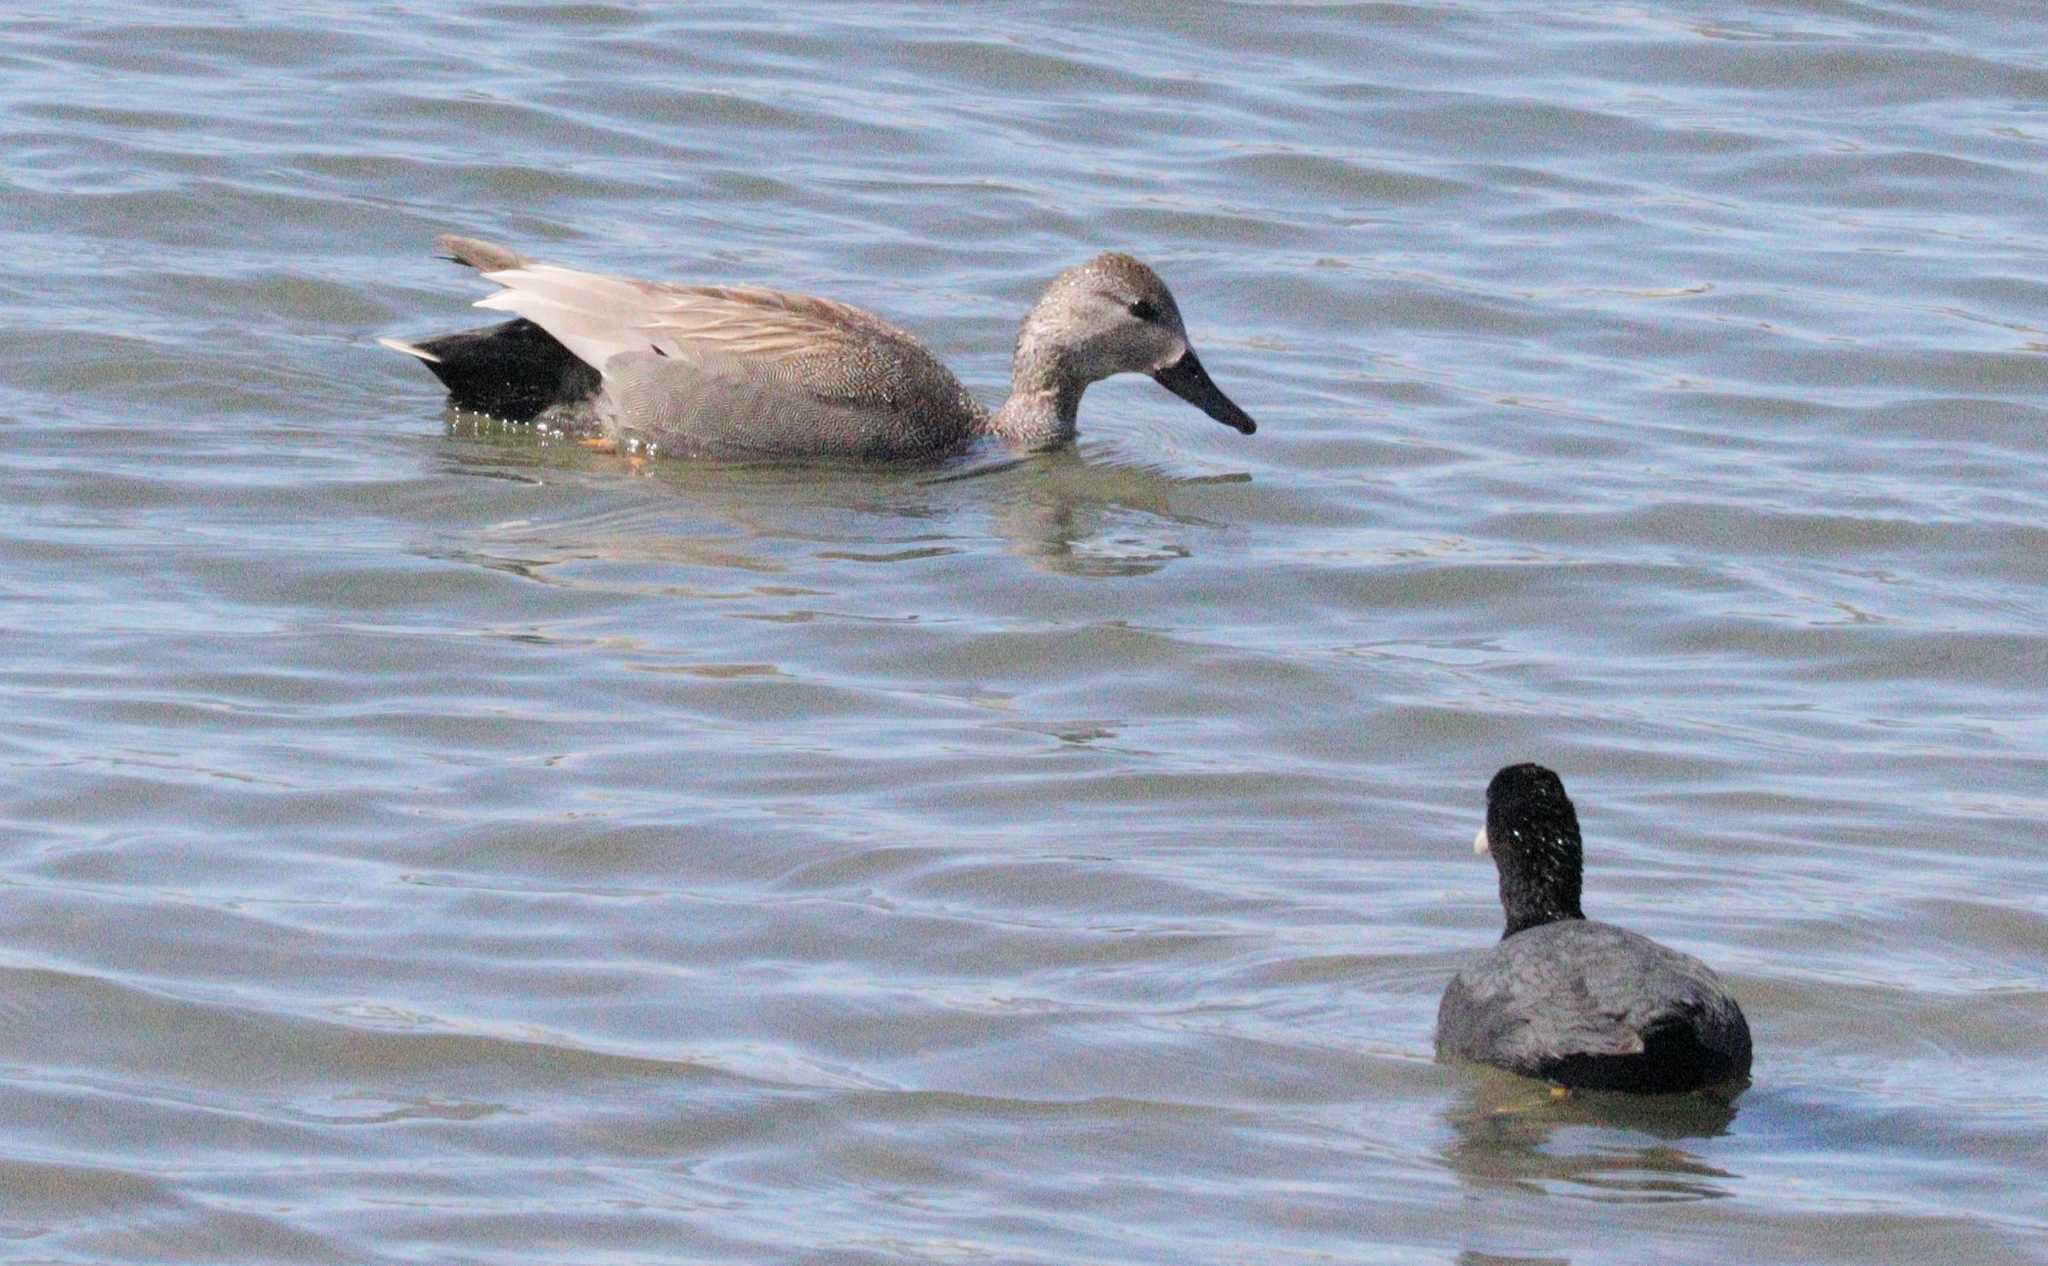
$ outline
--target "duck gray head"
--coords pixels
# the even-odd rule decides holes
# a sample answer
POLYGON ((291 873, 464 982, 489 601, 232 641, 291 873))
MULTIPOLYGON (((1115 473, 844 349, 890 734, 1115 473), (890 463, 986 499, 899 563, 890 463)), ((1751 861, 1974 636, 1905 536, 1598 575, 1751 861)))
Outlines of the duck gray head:
POLYGON ((1224 394, 1211 379, 1191 346, 1173 295, 1153 270, 1129 255, 1111 252, 1059 274, 1028 313, 1019 332, 1010 397, 993 419, 993 429, 1018 448, 1050 448, 1070 442, 1076 434, 1079 400, 1088 385, 1121 372, 1145 373, 1222 424, 1248 435, 1256 430, 1256 422, 1224 394))

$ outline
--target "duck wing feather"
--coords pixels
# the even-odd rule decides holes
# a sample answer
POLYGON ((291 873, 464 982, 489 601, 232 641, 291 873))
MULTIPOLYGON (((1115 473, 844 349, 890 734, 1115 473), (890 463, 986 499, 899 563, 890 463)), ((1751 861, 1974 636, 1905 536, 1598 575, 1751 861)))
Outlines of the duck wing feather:
POLYGON ((792 455, 833 451, 882 457, 958 447, 974 436, 986 415, 953 375, 911 335, 863 310, 828 299, 754 286, 702 286, 649 282, 538 264, 484 273, 503 288, 476 306, 515 313, 532 321, 601 374, 613 422, 631 437, 687 452, 731 451, 792 455))

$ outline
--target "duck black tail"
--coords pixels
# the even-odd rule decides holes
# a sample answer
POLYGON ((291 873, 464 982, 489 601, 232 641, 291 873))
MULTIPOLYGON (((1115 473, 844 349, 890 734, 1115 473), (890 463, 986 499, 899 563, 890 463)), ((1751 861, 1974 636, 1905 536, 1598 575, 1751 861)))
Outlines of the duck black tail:
POLYGON ((530 422, 553 410, 586 412, 600 389, 600 375, 535 324, 521 317, 501 324, 410 342, 386 338, 379 343, 419 359, 446 386, 453 406, 511 422, 530 422))

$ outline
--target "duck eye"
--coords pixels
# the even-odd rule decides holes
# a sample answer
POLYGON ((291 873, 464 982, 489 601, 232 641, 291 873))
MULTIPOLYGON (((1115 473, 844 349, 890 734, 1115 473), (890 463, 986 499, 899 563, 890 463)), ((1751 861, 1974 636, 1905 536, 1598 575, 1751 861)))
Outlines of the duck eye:
POLYGON ((1128 305, 1129 312, 1139 320, 1148 322, 1157 321, 1160 315, 1156 306, 1149 299, 1140 299, 1128 305))

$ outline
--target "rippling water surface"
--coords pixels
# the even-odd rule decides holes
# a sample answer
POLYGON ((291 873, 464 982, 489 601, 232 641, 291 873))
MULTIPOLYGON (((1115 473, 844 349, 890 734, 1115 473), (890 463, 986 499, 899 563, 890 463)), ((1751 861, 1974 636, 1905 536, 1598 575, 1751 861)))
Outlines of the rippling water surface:
POLYGON ((2048 945, 2043 818, 2048 815, 2048 22, 2036 6, 1994 3, 1223 5, 1158 1, 1094 5, 13 5, 0 25, 0 1260, 47 1262, 2016 1262, 2048 1260, 2048 945), (1135 377, 1090 392, 1077 452, 904 472, 627 463, 444 413, 433 381, 371 340, 473 324, 482 285, 429 252, 450 228, 618 273, 776 283, 857 300, 920 332, 988 399, 1001 395, 1015 321, 1052 272, 1106 247, 1138 252, 1169 278, 1214 375, 1263 425, 1243 439, 1135 377), (1491 870, 1467 849, 1488 775, 1517 758, 1559 768, 1589 830, 1589 907, 1720 966, 1757 1029, 1755 1084, 1732 1105, 1567 1098, 1430 1058, 1441 985, 1499 926, 1491 870))

